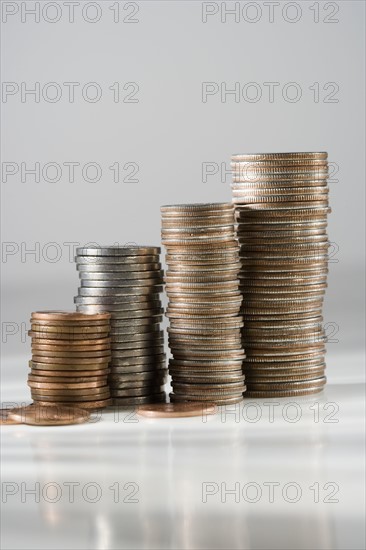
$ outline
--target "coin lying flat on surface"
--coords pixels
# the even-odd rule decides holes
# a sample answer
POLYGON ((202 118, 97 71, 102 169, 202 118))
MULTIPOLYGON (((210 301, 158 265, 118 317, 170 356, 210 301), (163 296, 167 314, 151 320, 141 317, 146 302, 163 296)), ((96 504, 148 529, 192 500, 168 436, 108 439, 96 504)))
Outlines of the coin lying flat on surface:
POLYGON ((168 418, 189 417, 202 416, 210 414, 211 415, 216 414, 217 408, 215 404, 207 403, 186 402, 186 403, 160 403, 139 406, 136 411, 139 415, 151 418, 168 418))
POLYGON ((15 425, 23 423, 11 417, 9 414, 12 409, 0 409, 0 425, 15 425))
POLYGON ((9 409, 8 414, 9 419, 15 423, 22 424, 26 424, 36 426, 55 426, 77 424, 87 422, 90 416, 88 412, 75 407, 68 407, 57 405, 52 405, 42 406, 35 404, 27 406, 11 409, 9 409))

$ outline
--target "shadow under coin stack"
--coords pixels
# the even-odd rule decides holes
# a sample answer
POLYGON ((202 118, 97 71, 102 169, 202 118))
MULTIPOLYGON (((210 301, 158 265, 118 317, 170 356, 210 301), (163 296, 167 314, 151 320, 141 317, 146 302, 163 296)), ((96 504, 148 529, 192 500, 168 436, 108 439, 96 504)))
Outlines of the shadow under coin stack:
POLYGON ((77 249, 76 261, 81 281, 78 295, 75 299, 77 310, 85 313, 102 312, 107 311, 111 313, 111 342, 112 358, 109 382, 114 405, 127 406, 165 400, 164 384, 166 380, 166 357, 164 353, 164 336, 160 326, 163 311, 159 295, 163 289, 163 275, 160 262, 160 247, 129 246, 117 247, 94 247, 77 249))
POLYGON ((207 401, 221 404, 241 402, 245 389, 242 363, 245 356, 241 341, 242 318, 240 312, 242 297, 240 292, 238 275, 240 268, 238 244, 235 233, 234 206, 226 203, 162 206, 162 241, 166 248, 166 261, 168 268, 165 279, 169 301, 167 311, 170 325, 168 329, 170 350, 173 356, 169 363, 169 371, 172 377, 173 392, 170 397, 172 402, 193 401, 207 401))
POLYGON ((111 356, 110 341, 110 317, 108 313, 92 315, 87 315, 75 312, 52 311, 32 312, 31 321, 31 329, 28 334, 32 337, 32 359, 29 363, 31 369, 28 380, 34 402, 41 405, 67 405, 80 408, 99 409, 111 404, 109 387, 107 380, 111 356))
POLYGON ((328 175, 327 153, 323 152, 308 153, 285 153, 236 155, 232 157, 233 181, 232 185, 233 201, 236 207, 242 269, 240 274, 243 303, 242 311, 244 318, 243 341, 247 356, 244 362, 248 397, 276 397, 314 394, 322 390, 325 384, 325 335, 322 325, 322 311, 324 294, 327 286, 328 256, 327 216, 329 212, 327 179, 328 175))

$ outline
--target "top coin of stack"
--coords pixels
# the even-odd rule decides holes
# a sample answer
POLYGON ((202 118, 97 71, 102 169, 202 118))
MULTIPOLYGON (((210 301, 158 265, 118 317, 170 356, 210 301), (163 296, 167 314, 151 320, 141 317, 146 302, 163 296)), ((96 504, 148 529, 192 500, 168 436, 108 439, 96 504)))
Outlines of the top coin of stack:
POLYGON ((109 387, 107 381, 111 356, 110 329, 110 313, 90 315, 75 312, 55 311, 38 311, 31 314, 31 329, 28 334, 32 337, 32 359, 29 363, 31 371, 28 377, 28 382, 34 402, 40 405, 72 405, 79 408, 97 409, 111 404, 109 387))
POLYGON ((114 246, 112 247, 90 247, 77 249, 76 262, 81 281, 78 295, 75 299, 78 311, 89 312, 109 311, 111 315, 111 342, 112 358, 109 382, 114 405, 134 405, 165 400, 164 386, 167 371, 165 367, 164 338, 160 326, 163 311, 160 296, 163 286, 163 275, 160 262, 160 248, 149 246, 114 246))
POLYGON ((328 200, 328 172, 327 153, 323 152, 308 153, 277 153, 233 155, 232 160, 233 181, 232 185, 233 201, 236 207, 242 269, 240 275, 243 304, 242 310, 244 318, 243 341, 247 355, 244 364, 249 396, 271 396, 304 395, 320 391, 325 383, 324 369, 325 335, 322 326, 322 309, 328 270, 328 255, 327 216, 330 211, 328 200))
POLYGON ((242 319, 239 315, 242 299, 239 289, 239 249, 235 234, 235 222, 233 205, 225 203, 162 206, 162 241, 167 250, 166 259, 168 270, 166 274, 166 289, 169 300, 167 313, 170 323, 169 332, 169 344, 173 357, 170 361, 169 370, 172 377, 173 392, 171 396, 172 401, 209 401, 219 404, 239 402, 245 389, 242 362, 245 355, 241 343, 240 329, 242 325, 242 319))

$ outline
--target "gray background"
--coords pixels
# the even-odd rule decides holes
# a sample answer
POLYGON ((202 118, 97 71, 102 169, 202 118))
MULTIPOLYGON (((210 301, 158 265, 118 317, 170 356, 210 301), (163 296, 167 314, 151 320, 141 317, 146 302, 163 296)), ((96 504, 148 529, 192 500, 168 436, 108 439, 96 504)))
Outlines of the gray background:
MULTIPOLYGON (((364 1, 319 3, 319 23, 314 22, 313 2, 297 2, 303 14, 297 23, 287 23, 281 10, 285 7, 288 19, 295 16, 285 1, 276 9, 273 23, 269 21, 268 8, 256 1, 263 14, 255 24, 229 16, 224 24, 219 13, 202 22, 202 2, 175 2, 138 2, 137 23, 113 22, 112 2, 98 2, 103 17, 94 25, 83 20, 80 7, 75 9, 75 23, 69 23, 67 8, 59 1, 62 17, 54 24, 28 16, 23 24, 20 11, 2 24, 2 82, 26 83, 28 87, 55 81, 62 87, 62 98, 55 103, 29 98, 23 103, 19 92, 2 102, 2 162, 32 165, 57 162, 99 163, 104 174, 98 183, 83 181, 79 167, 74 183, 70 182, 65 169, 59 182, 36 181, 30 176, 22 183, 19 173, 2 182, 2 241, 20 248, 17 254, 2 257, 2 300, 3 382, 25 379, 30 346, 21 331, 33 310, 72 308, 79 281, 66 242, 107 244, 120 243, 158 244, 160 240, 160 205, 169 203, 231 200, 230 174, 223 183, 219 174, 202 181, 202 162, 229 163, 232 152, 328 150, 330 161, 339 165, 338 182, 330 182, 332 213, 329 219, 329 237, 340 248, 331 266, 324 321, 338 324, 337 343, 329 344, 328 377, 334 381, 362 376, 363 362, 359 353, 363 345, 364 191, 364 1), (256 103, 229 97, 223 102, 218 93, 202 102, 202 82, 227 83, 227 89, 253 81, 261 86, 262 98, 256 103), (111 164, 134 162, 139 165, 138 183, 113 182, 111 164), (138 103, 114 102, 109 86, 118 81, 124 97, 123 85, 128 82, 139 83, 138 103), (98 82, 103 92, 101 100, 90 104, 81 97, 80 88, 88 82, 98 82), (284 100, 281 91, 287 82, 295 82, 303 90, 299 102, 284 100), (79 82, 74 103, 69 103, 64 82, 79 82), (333 88, 323 89, 331 81, 339 87, 334 104, 324 101, 333 88), (268 100, 267 82, 279 82, 273 103, 268 100), (40 247, 40 257, 22 256, 20 249, 40 247), (58 243, 59 261, 49 261, 53 250, 47 243, 58 243), (320 87, 320 97, 317 103, 310 88, 317 81, 320 87), (12 336, 5 335, 12 322, 20 329, 12 336), (325 23, 325 17, 340 20, 336 23, 325 23), (340 12, 332 16, 334 5, 340 12)), ((121 2, 121 20, 134 9, 121 2)), ((255 17, 252 10, 246 18, 255 17)))

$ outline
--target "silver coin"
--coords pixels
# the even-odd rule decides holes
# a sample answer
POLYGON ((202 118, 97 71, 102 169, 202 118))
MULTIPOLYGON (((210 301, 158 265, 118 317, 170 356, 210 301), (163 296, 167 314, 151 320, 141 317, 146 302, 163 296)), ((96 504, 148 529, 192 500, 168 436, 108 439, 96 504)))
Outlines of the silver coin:
POLYGON ((111 397, 138 397, 147 396, 153 393, 161 393, 164 389, 164 385, 155 385, 151 386, 147 386, 143 388, 117 390, 111 389, 111 397))
MULTIPOLYGON (((110 334, 110 338, 112 343, 121 342, 129 342, 148 341, 152 340, 156 338, 163 338, 164 334, 164 330, 154 330, 156 331, 149 332, 139 333, 141 334, 135 332, 131 333, 126 333, 123 331, 121 331, 116 334, 110 334)), ((158 326, 160 329, 159 325, 158 326)))
POLYGON ((165 402, 166 398, 165 392, 161 392, 159 393, 154 393, 148 396, 144 397, 120 397, 112 399, 112 405, 118 408, 123 407, 127 407, 136 406, 144 404, 150 404, 160 402, 165 402))
POLYGON ((162 292, 164 286, 160 285, 150 285, 152 286, 144 287, 120 287, 120 295, 123 296, 127 296, 136 295, 134 296, 154 294, 162 292))
POLYGON ((125 365, 120 367, 113 365, 111 367, 111 376, 133 376, 136 374, 149 374, 153 375, 161 370, 166 368, 166 361, 158 361, 153 363, 137 365, 133 364, 129 365, 125 365))
POLYGON ((115 360, 128 359, 136 359, 139 357, 149 357, 157 359, 164 353, 164 345, 158 345, 153 348, 151 347, 147 349, 135 350, 128 350, 122 351, 124 350, 113 352, 113 365, 115 360))
MULTIPOLYGON (((87 286, 91 284, 95 285, 99 285, 107 283, 111 286, 113 285, 113 281, 121 281, 123 285, 128 284, 136 284, 140 285, 144 284, 148 284, 155 280, 163 281, 164 273, 162 270, 157 270, 155 271, 128 271, 119 273, 120 277, 112 277, 112 280, 108 280, 108 275, 106 281, 98 279, 92 279, 89 277, 85 278, 83 273, 79 273, 80 278, 82 281, 82 286, 87 286)), ((116 286, 119 286, 118 283, 115 283, 116 286)))
POLYGON ((76 248, 76 255, 79 256, 129 256, 152 255, 160 254, 161 250, 160 247, 148 246, 143 246, 135 245, 129 246, 127 243, 126 245, 112 246, 102 246, 80 247, 76 248))
POLYGON ((112 266, 117 266, 122 270, 144 270, 149 265, 159 264, 160 260, 160 254, 155 255, 131 256, 85 256, 79 255, 74 257, 77 266, 84 267, 82 266, 100 267, 101 270, 108 269, 112 266))
MULTIPOLYGON (((139 304, 148 304, 148 303, 152 304, 156 302, 160 302, 161 296, 159 293, 143 294, 139 295, 135 295, 127 294, 129 295, 122 294, 116 295, 114 293, 106 294, 105 297, 109 297, 111 298, 115 297, 114 303, 132 304, 130 305, 139 304)), ((90 287, 96 291, 103 290, 103 287, 90 287)), ((86 298, 89 296, 79 296, 79 298, 86 298)), ((108 290, 108 287, 105 289, 108 290)), ((102 297, 103 295, 99 296, 102 297)))
POLYGON ((110 312, 112 316, 112 320, 131 318, 148 317, 150 318, 157 315, 162 315, 164 312, 163 308, 156 307, 156 308, 149 307, 143 308, 143 305, 140 309, 135 309, 131 307, 123 308, 123 304, 115 306, 111 305, 85 305, 77 304, 77 311, 84 313, 110 312))
POLYGON ((161 301, 158 299, 152 299, 129 301, 131 300, 126 301, 123 294, 119 295, 112 294, 114 295, 100 296, 79 296, 75 297, 74 302, 81 305, 91 305, 95 306, 99 305, 108 306, 113 306, 112 310, 113 309, 134 309, 138 308, 141 309, 153 307, 161 307, 161 301))
POLYGON ((156 391, 160 391, 164 386, 167 380, 163 376, 155 379, 147 379, 143 381, 137 381, 133 382, 129 381, 127 382, 123 381, 111 381, 109 385, 111 393, 119 394, 119 392, 124 391, 128 392, 131 391, 144 391, 145 394, 149 394, 156 391))
POLYGON ((120 341, 112 343, 111 345, 112 357, 116 351, 121 350, 141 350, 147 348, 152 348, 164 344, 164 338, 158 338, 148 341, 141 340, 141 341, 126 342, 120 341))
POLYGON ((120 388, 135 388, 148 385, 159 385, 164 384, 167 380, 167 369, 160 369, 158 370, 143 373, 125 374, 115 374, 109 375, 108 379, 110 386, 115 389, 120 388))
MULTIPOLYGON (((79 272, 80 279, 84 280, 99 281, 97 280, 106 281, 111 281, 115 280, 120 282, 115 286, 127 285, 130 284, 130 285, 134 284, 135 278, 131 278, 125 277, 123 273, 119 272, 85 272, 79 272)), ((152 277, 146 278, 142 277, 137 279, 139 280, 147 282, 142 284, 150 284, 150 280, 154 283, 155 279, 161 277, 161 273, 157 270, 152 277)))
POLYGON ((162 275, 162 268, 160 263, 153 263, 149 264, 143 264, 122 266, 119 264, 106 264, 102 266, 100 264, 96 265, 77 265, 77 270, 82 277, 84 273, 104 273, 111 274, 115 273, 120 275, 120 277, 132 279, 135 278, 147 278, 156 274, 162 275), (142 265, 142 268, 139 267, 142 265))
POLYGON ((131 323, 127 320, 123 320, 111 319, 111 334, 115 330, 121 329, 127 331, 128 329, 132 330, 136 329, 136 332, 140 328, 144 327, 145 328, 154 327, 159 324, 163 321, 163 315, 157 314, 144 319, 131 319, 131 323))
POLYGON ((151 370, 149 365, 146 370, 140 370, 139 366, 137 366, 138 370, 134 372, 128 371, 130 370, 125 370, 125 367, 116 367, 114 372, 109 375, 109 380, 120 380, 129 381, 149 379, 157 377, 163 377, 168 374, 168 369, 164 367, 156 367, 151 370))
MULTIPOLYGON (((125 300, 126 296, 124 290, 125 287, 78 287, 78 298, 87 297, 105 297, 112 301, 112 303, 120 301, 122 302, 131 301, 133 300, 125 300)), ((148 301, 153 299, 160 300, 159 293, 154 293, 154 298, 152 298, 152 294, 141 294, 137 297, 143 296, 144 300, 135 299, 138 301, 148 301)), ((128 294, 127 297, 131 297, 131 294, 128 294)), ((109 303, 108 301, 104 301, 104 303, 109 303)))
POLYGON ((164 378, 168 373, 168 369, 164 368, 159 368, 161 369, 156 369, 152 371, 151 370, 133 373, 124 373, 126 372, 118 373, 113 373, 109 375, 108 379, 112 382, 117 382, 121 381, 126 382, 136 382, 164 378))

